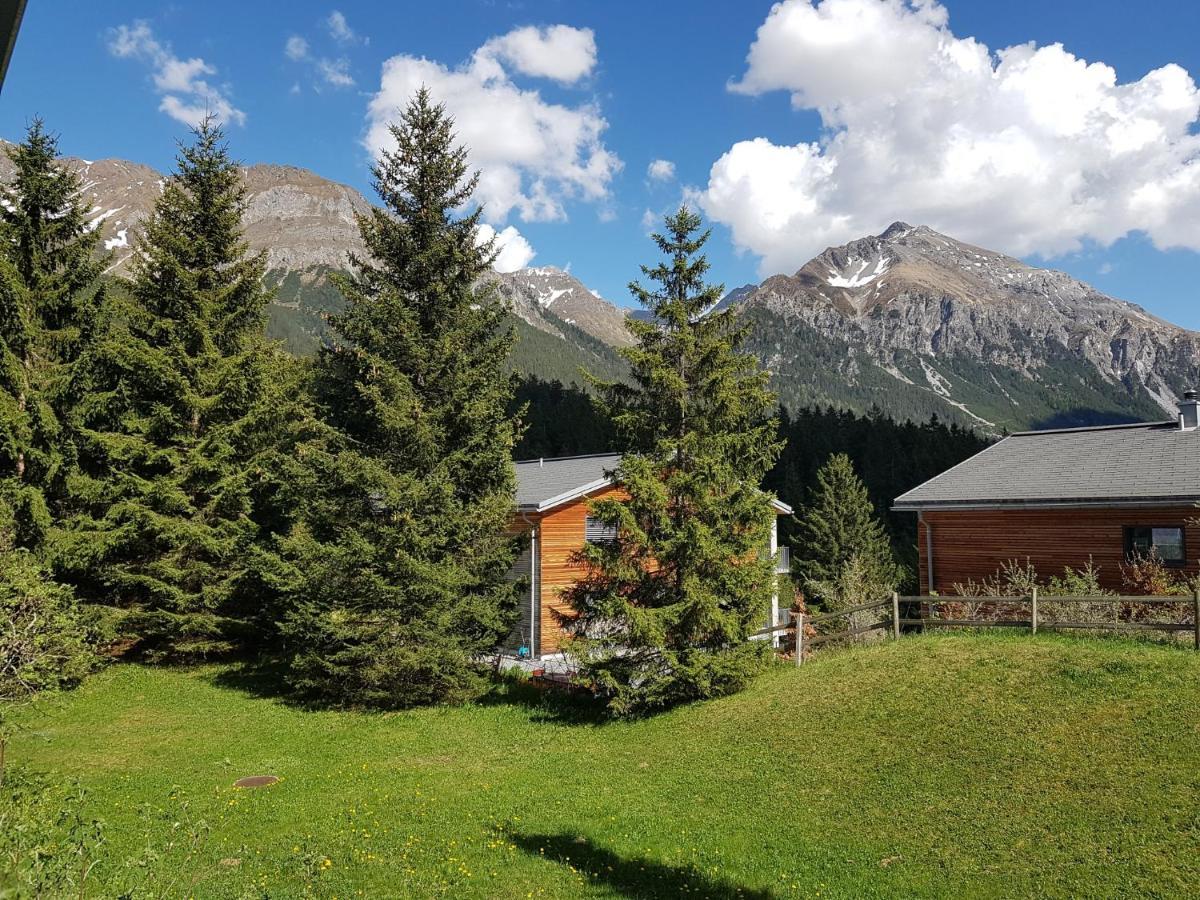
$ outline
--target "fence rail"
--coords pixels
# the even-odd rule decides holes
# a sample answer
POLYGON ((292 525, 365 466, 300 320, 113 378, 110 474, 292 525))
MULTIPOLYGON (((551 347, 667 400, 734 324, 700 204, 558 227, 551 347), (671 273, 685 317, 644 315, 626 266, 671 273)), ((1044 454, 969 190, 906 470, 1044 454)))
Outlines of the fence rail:
POLYGON ((962 597, 904 596, 894 593, 888 598, 814 616, 793 612, 793 621, 765 628, 753 633, 758 636, 789 632, 795 636, 795 665, 802 665, 806 648, 875 631, 891 629, 893 640, 899 639, 902 626, 921 627, 1025 628, 1036 634, 1038 630, 1084 630, 1126 632, 1192 632, 1195 650, 1200 651, 1200 590, 1188 597, 1154 597, 1130 595, 1111 596, 1103 595, 1041 596, 1036 589, 1028 595, 999 597, 962 597), (1059 621, 1041 614, 1039 608, 1048 604, 1065 605, 1082 603, 1144 606, 1189 606, 1192 614, 1190 622, 1135 622, 1059 621), (1022 605, 1028 608, 1028 618, 1015 619, 975 618, 939 618, 932 614, 937 606, 965 604, 987 605, 992 607, 1022 605), (840 631, 805 635, 805 627, 826 623, 858 613, 890 607, 890 615, 872 624, 846 628, 840 631), (913 604, 930 611, 930 615, 900 617, 902 603, 910 609, 913 604))

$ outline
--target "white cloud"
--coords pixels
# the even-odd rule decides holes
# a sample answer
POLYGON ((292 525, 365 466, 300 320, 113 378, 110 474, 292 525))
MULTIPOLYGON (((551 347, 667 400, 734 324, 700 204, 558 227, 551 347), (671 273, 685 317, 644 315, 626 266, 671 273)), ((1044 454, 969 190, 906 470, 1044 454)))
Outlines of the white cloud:
POLYGON ((226 95, 227 88, 216 88, 201 77, 216 75, 218 70, 201 58, 182 59, 176 56, 169 45, 156 39, 148 24, 139 20, 112 30, 109 35, 108 51, 116 57, 137 59, 151 66, 154 85, 161 96, 159 110, 193 128, 210 114, 223 124, 244 124, 246 117, 243 111, 234 107, 226 95))
POLYGON ((784 0, 773 7, 750 49, 746 74, 729 88, 745 94, 789 91, 794 109, 816 109, 828 133, 818 142, 779 146, 763 136, 736 143, 713 164, 701 204, 709 216, 730 226, 737 246, 761 256, 763 274, 793 270, 823 247, 874 232, 896 219, 929 225, 972 242, 1019 254, 1058 255, 1091 240, 1105 245, 1132 231, 1145 231, 1159 247, 1200 246, 1200 138, 1191 132, 1200 114, 1200 92, 1186 70, 1170 63, 1133 82, 1119 83, 1112 67, 1079 59, 1057 44, 1041 47, 1029 43, 992 51, 972 38, 958 38, 950 31, 947 10, 933 0, 784 0))
POLYGON ((498 252, 493 266, 498 272, 507 273, 523 268, 534 258, 535 252, 526 238, 514 226, 508 226, 499 231, 489 224, 484 223, 479 226, 476 235, 476 244, 481 245, 495 239, 494 249, 498 252))
POLYGON ((663 159, 654 159, 648 166, 647 171, 647 175, 651 180, 658 181, 666 181, 674 178, 676 169, 675 164, 671 161, 663 159))
POLYGON ((355 81, 349 72, 349 60, 344 58, 333 60, 322 58, 317 63, 317 71, 325 82, 335 87, 349 87, 354 85, 355 81))
POLYGON ((309 54, 309 46, 307 41, 299 35, 291 35, 287 40, 285 44, 285 55, 290 59, 294 61, 301 61, 306 59, 309 54))
POLYGON ((491 40, 460 67, 450 68, 436 61, 404 55, 393 56, 383 64, 380 88, 369 104, 365 145, 375 155, 395 145, 388 128, 422 85, 454 115, 458 140, 468 148, 470 165, 481 172, 475 198, 484 204, 487 221, 502 223, 514 212, 524 221, 545 221, 566 219, 565 204, 570 197, 602 202, 608 197, 611 180, 623 163, 600 140, 607 124, 595 103, 583 102, 575 106, 545 102, 537 90, 523 89, 514 84, 498 57, 489 48, 491 40))
MULTIPOLYGON (((316 57, 311 53, 309 41, 299 35, 291 35, 285 45, 285 55, 292 61, 308 65, 319 81, 335 88, 346 88, 354 86, 356 82, 350 71, 351 61, 345 57, 336 58, 316 57)), ((353 40, 355 36, 346 24, 344 17, 335 10, 328 21, 331 33, 343 43, 353 40)))
POLYGON ((548 78, 566 84, 574 83, 590 73, 596 64, 597 55, 594 33, 591 29, 579 29, 564 25, 556 25, 541 29, 531 26, 516 29, 504 35, 490 39, 477 52, 477 56, 509 62, 516 71, 527 76, 548 78))
POLYGON ((350 27, 344 14, 337 10, 333 10, 326 20, 326 26, 330 34, 338 43, 345 44, 360 42, 364 44, 368 44, 368 38, 360 36, 350 27))

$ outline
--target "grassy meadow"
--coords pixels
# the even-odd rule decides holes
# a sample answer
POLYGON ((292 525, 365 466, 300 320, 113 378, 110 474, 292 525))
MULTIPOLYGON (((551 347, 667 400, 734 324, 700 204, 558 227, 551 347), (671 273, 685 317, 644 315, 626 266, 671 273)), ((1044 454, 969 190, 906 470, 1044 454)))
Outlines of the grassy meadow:
POLYGON ((106 822, 106 840, 87 882, 91 896, 111 896, 133 885, 154 895, 210 897, 632 897, 1113 896, 1194 894, 1200 879, 1200 653, 1146 643, 1074 637, 954 634, 918 637, 819 655, 800 669, 780 665, 743 694, 641 721, 601 724, 522 685, 508 685, 477 706, 386 714, 310 711, 287 705, 237 668, 156 669, 117 665, 29 715, 9 750, 9 763, 83 783, 86 811, 106 822), (251 791, 231 787, 236 778, 278 774, 280 783, 251 791))

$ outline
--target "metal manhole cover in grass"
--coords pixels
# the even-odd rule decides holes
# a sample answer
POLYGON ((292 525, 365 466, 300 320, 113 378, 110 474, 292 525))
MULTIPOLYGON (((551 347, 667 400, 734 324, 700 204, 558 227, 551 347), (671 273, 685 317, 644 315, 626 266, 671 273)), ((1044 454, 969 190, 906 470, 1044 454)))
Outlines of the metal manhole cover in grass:
POLYGON ((234 787, 241 788, 253 788, 265 786, 277 783, 280 779, 276 776, 272 775, 259 775, 246 777, 240 779, 234 783, 234 787))

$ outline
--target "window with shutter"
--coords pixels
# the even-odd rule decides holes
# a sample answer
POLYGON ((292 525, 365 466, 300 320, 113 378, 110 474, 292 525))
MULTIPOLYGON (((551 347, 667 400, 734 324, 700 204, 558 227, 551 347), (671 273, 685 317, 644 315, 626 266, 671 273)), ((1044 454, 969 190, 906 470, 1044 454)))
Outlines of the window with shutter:
POLYGON ((1138 526, 1125 528, 1126 555, 1131 558, 1148 556, 1152 554, 1157 555, 1167 566, 1181 566, 1186 564, 1185 537, 1184 528, 1175 526, 1159 527, 1138 526))
POLYGON ((585 540, 589 543, 611 543, 617 539, 617 529, 613 526, 607 524, 592 516, 587 516, 585 523, 585 540))

